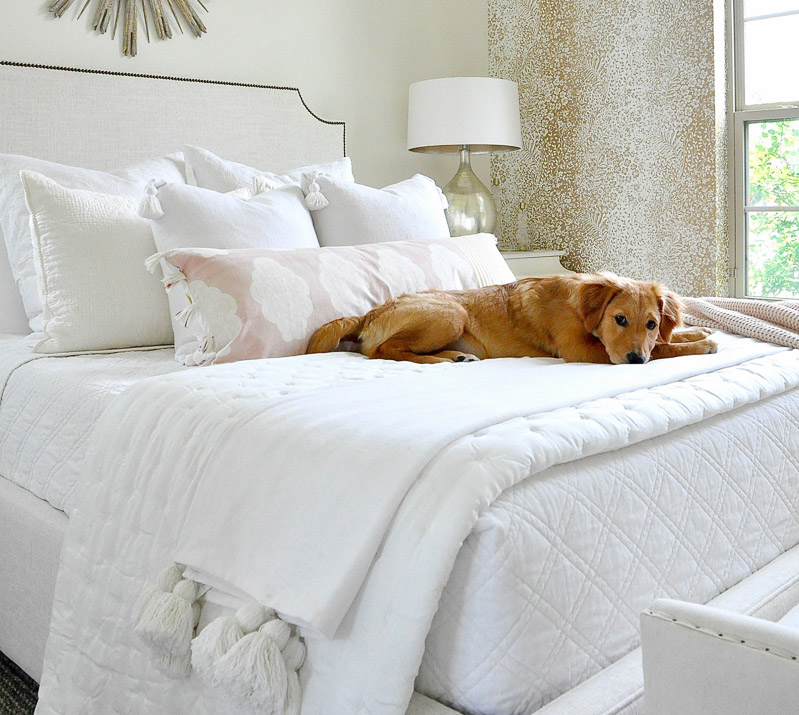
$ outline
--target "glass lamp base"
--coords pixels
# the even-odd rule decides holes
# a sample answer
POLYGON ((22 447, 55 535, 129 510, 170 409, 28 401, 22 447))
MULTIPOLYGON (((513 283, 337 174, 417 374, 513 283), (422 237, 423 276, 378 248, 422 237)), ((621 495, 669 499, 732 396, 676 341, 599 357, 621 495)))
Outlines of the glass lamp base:
POLYGON ((461 164, 456 174, 443 190, 449 204, 446 214, 451 236, 459 236, 480 233, 493 233, 496 225, 496 206, 491 192, 472 170, 470 159, 470 150, 464 147, 461 151, 461 164))

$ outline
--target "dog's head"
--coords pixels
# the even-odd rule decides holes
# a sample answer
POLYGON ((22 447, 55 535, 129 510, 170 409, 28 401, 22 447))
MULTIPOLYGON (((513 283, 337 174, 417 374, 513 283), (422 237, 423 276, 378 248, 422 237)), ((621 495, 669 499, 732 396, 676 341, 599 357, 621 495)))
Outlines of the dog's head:
POLYGON ((656 342, 669 342, 672 331, 681 324, 682 303, 678 297, 657 283, 631 280, 604 273, 586 276, 578 286, 576 307, 587 331, 601 340, 613 364, 648 362, 656 342))

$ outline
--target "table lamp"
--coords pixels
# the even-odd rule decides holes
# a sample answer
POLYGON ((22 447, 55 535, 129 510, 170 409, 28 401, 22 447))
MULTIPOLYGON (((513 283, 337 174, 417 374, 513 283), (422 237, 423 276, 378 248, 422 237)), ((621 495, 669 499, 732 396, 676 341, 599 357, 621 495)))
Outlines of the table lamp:
POLYGON ((460 168, 443 190, 448 202, 447 217, 452 237, 483 232, 493 233, 496 225, 496 207, 490 190, 480 181, 471 168, 471 153, 502 152, 518 150, 522 147, 517 83, 507 80, 485 77, 455 77, 427 80, 411 84, 409 91, 408 145, 410 151, 425 153, 460 153, 460 168))

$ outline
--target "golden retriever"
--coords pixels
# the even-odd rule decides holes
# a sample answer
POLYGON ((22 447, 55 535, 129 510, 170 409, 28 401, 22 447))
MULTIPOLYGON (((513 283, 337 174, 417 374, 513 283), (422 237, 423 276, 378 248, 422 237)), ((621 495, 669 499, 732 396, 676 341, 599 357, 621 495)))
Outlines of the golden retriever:
POLYGON ((342 340, 358 340, 360 352, 371 358, 412 361, 418 363, 458 362, 501 357, 559 357, 568 362, 612 363, 645 363, 651 359, 716 352, 716 344, 708 338, 710 331, 701 328, 679 331, 682 305, 679 297, 656 283, 633 280, 604 274, 579 274, 524 279, 514 283, 464 291, 433 291, 404 295, 390 301, 363 316, 342 318, 325 324, 312 335, 306 353, 333 352, 342 340))

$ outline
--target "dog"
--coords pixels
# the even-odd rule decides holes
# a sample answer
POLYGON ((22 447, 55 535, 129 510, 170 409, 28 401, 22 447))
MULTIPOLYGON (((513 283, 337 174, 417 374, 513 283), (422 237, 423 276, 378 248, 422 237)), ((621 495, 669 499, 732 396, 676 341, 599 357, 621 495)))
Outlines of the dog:
POLYGON ((371 358, 423 363, 462 362, 504 357, 557 357, 569 362, 642 364, 654 359, 716 352, 717 344, 708 338, 711 332, 701 327, 680 331, 682 304, 680 298, 657 283, 633 280, 607 273, 563 275, 523 279, 513 283, 462 291, 433 291, 403 295, 361 316, 340 318, 323 325, 312 335, 306 353, 333 352, 342 341, 357 341, 360 352, 371 358))

